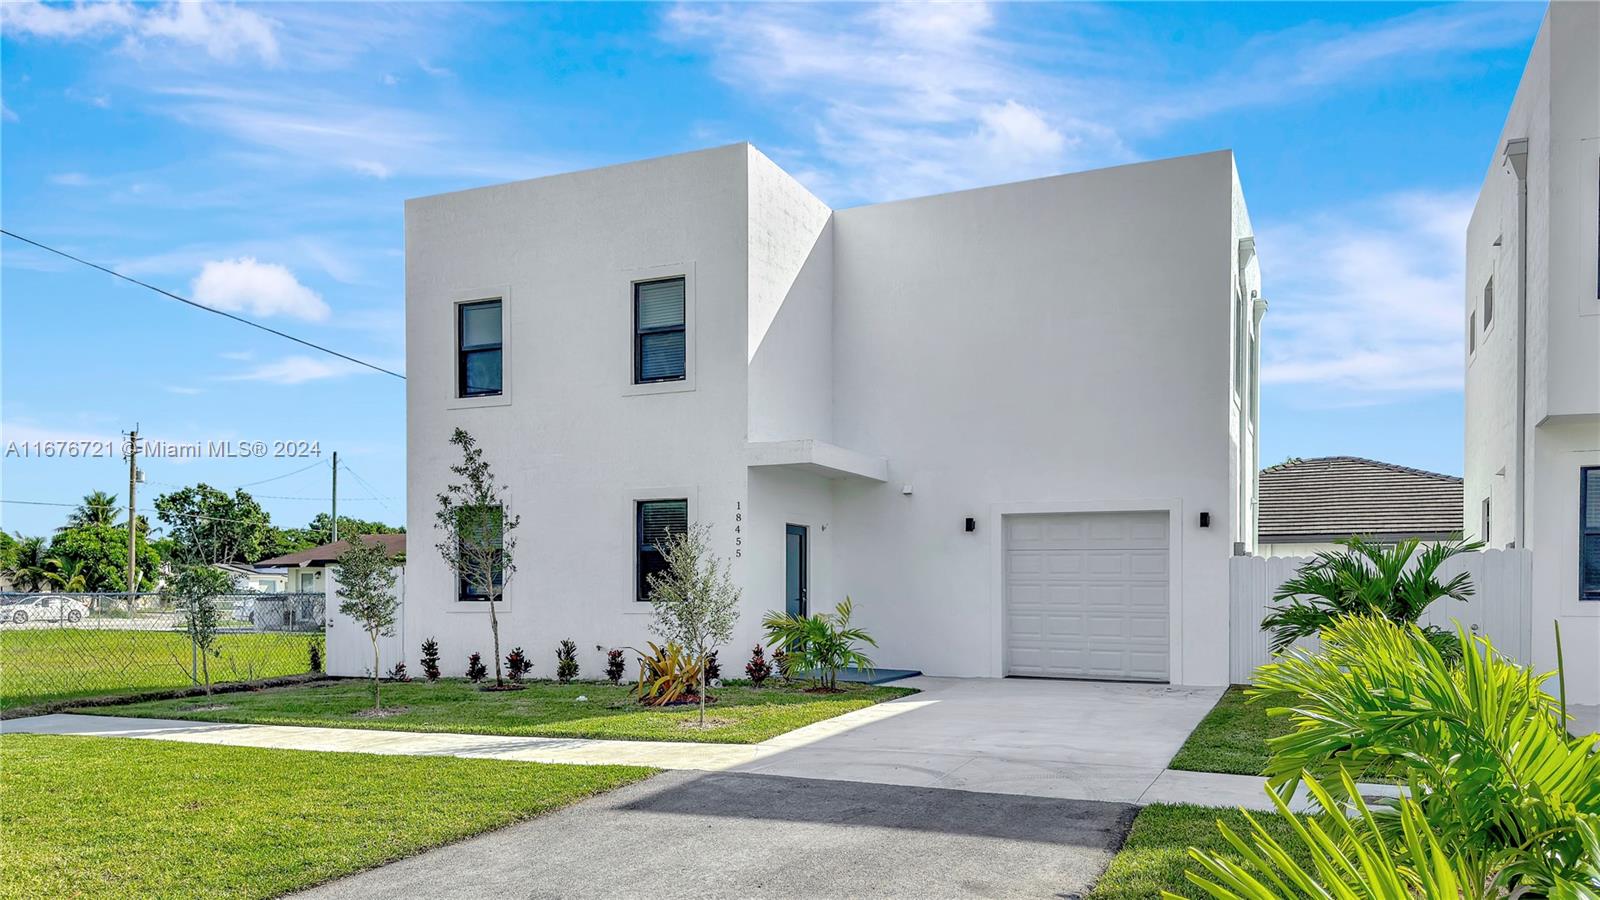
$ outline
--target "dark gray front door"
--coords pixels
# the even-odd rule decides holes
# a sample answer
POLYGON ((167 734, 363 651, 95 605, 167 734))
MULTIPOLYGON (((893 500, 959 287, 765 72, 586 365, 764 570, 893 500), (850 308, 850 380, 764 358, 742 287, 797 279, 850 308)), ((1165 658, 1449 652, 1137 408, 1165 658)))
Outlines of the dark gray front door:
POLYGON ((808 616, 807 590, 807 526, 790 524, 786 526, 786 612, 791 615, 808 616))

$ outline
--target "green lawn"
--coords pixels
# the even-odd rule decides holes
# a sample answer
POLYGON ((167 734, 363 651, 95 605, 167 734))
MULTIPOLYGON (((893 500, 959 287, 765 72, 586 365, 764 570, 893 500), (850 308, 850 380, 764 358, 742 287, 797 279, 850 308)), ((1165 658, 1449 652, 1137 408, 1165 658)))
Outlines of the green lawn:
POLYGON ((1168 766, 1173 769, 1246 775, 1261 775, 1268 760, 1267 739, 1286 733, 1293 729, 1289 717, 1267 718, 1265 703, 1246 703, 1243 686, 1234 686, 1229 689, 1193 732, 1168 766))
POLYGON ((371 709, 371 683, 357 680, 301 685, 230 694, 205 702, 193 698, 157 701, 83 711, 107 714, 240 722, 488 734, 735 743, 755 743, 802 726, 915 692, 906 688, 851 684, 840 694, 811 694, 790 686, 725 686, 714 690, 715 701, 707 709, 708 728, 694 727, 699 715, 695 707, 647 708, 630 696, 628 687, 597 683, 558 684, 544 681, 530 682, 523 691, 486 693, 468 681, 448 679, 437 682, 384 683, 383 705, 407 711, 382 718, 362 718, 355 714, 371 709))
MULTIPOLYGON (((185 688, 192 684, 184 669, 191 664, 190 643, 177 632, 66 627, 29 629, 0 628, 0 709, 70 699, 185 688)), ((220 655, 209 660, 213 682, 244 681, 307 673, 310 641, 321 636, 303 633, 247 633, 221 635, 217 645, 220 655)))
MULTIPOLYGON (((1145 807, 1138 814, 1122 848, 1089 896, 1089 900, 1150 900, 1165 890, 1187 897, 1205 897, 1205 893, 1185 880, 1184 870, 1199 867, 1186 854, 1191 845, 1209 851, 1231 850, 1215 824, 1220 819, 1241 835, 1249 835, 1249 825, 1240 811, 1187 805, 1158 804, 1145 807)), ((1287 823, 1274 813, 1255 813, 1256 819, 1266 824, 1270 833, 1298 856, 1298 846, 1287 823)))
POLYGON ((405 757, 232 747, 145 740, 6 734, 0 744, 0 898, 73 897, 272 897, 535 815, 645 777, 653 770, 635 767, 571 766, 442 757, 405 757))

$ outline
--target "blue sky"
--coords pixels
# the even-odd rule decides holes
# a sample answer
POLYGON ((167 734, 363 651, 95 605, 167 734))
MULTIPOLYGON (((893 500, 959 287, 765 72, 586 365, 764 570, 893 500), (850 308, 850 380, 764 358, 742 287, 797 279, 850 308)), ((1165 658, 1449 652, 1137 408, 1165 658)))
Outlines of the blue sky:
MULTIPOLYGON (((7 228, 156 284, 398 370, 404 370, 402 202, 404 198, 749 139, 836 207, 1227 147, 1234 149, 1256 229, 1270 311, 1264 339, 1263 459, 1352 453, 1456 474, 1461 470, 1461 260, 1465 223, 1544 9, 1540 4, 1203 4, 942 6, 375 4, 6 5, 0 11, 0 214, 7 228)), ((0 425, 4 442, 112 438, 135 423, 158 441, 315 441, 361 477, 341 479, 341 512, 401 522, 404 509, 404 385, 5 240, 0 247, 0 425)), ((295 473, 308 459, 148 460, 144 497, 201 479, 223 487, 276 479, 252 488, 280 524, 301 524, 327 506, 327 466, 295 473)), ((63 503, 96 488, 126 494, 126 465, 110 458, 0 460, 3 499, 63 503)), ((65 509, 0 503, 0 525, 34 534, 56 526, 65 509)))

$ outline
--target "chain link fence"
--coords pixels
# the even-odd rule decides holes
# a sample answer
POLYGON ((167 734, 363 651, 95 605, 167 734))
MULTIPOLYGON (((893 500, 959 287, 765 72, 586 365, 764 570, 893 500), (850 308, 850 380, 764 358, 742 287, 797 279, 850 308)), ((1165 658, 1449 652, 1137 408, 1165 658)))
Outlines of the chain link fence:
POLYGON ((162 594, 0 593, 0 711, 72 699, 135 694, 200 686, 206 668, 214 685, 306 674, 321 663, 326 612, 323 593, 242 593, 222 595, 214 600, 219 626, 210 654, 205 661, 185 631, 183 615, 162 594))

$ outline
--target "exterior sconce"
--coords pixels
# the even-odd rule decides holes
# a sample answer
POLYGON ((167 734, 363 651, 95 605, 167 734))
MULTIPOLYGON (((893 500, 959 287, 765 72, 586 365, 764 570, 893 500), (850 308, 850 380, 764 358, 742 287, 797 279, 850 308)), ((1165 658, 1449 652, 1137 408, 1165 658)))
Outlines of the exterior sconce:
POLYGON ((1202 528, 1209 528, 1211 523, 1211 514, 1208 512, 1201 512, 1199 515, 1199 526, 1202 528))
POLYGON ((976 531, 977 523, 975 517, 966 517, 964 521, 964 531, 970 533, 976 531))

